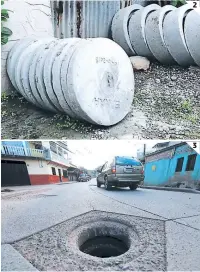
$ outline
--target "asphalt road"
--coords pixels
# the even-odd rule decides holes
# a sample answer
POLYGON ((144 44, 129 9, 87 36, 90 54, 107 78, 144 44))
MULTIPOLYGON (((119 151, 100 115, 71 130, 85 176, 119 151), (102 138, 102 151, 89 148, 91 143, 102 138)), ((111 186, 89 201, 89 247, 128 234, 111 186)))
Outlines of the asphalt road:
MULTIPOLYGON (((11 244, 40 231, 47 229, 55 225, 82 214, 97 210, 139 217, 143 218, 158 219, 164 222, 165 226, 166 252, 166 262, 167 270, 186 271, 186 270, 199 271, 200 267, 199 249, 200 243, 200 198, 199 194, 179 192, 152 190, 140 188, 134 192, 127 189, 114 189, 110 191, 106 191, 102 185, 102 188, 97 188, 95 178, 88 183, 76 183, 56 185, 37 186, 28 188, 27 192, 23 189, 21 194, 9 193, 4 193, 1 201, 2 207, 2 244, 11 244)), ((12 258, 9 254, 5 253, 4 257, 12 258)))

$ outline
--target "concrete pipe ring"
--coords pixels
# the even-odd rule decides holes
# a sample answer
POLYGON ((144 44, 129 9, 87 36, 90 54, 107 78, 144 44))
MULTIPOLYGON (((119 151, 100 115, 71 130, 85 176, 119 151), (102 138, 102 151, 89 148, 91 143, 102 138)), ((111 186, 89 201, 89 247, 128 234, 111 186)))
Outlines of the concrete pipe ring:
POLYGON ((10 80, 15 89, 20 93, 21 93, 17 86, 15 78, 15 68, 20 55, 33 41, 37 41, 39 39, 30 38, 27 38, 20 40, 14 44, 14 45, 10 51, 8 55, 7 62, 7 72, 10 80))
MULTIPOLYGON (((42 108, 48 110, 55 112, 57 112, 53 106, 49 103, 45 103, 42 98, 37 86, 37 82, 38 78, 36 78, 36 68, 38 61, 38 60, 42 53, 43 54, 45 49, 54 39, 50 38, 52 39, 44 39, 43 38, 42 43, 38 49, 34 52, 32 57, 32 61, 29 67, 28 74, 29 81, 30 85, 30 87, 35 98, 42 108)), ((39 72, 42 73, 42 71, 39 72)))
MULTIPOLYGON (((63 110, 66 113, 71 117, 74 118, 78 118, 78 117, 72 109, 70 105, 68 97, 64 94, 67 90, 68 87, 66 86, 63 87, 61 84, 62 76, 61 74, 62 70, 62 64, 65 59, 71 55, 70 49, 76 47, 74 46, 78 43, 82 43, 80 42, 84 41, 78 38, 70 38, 66 39, 66 45, 59 51, 58 51, 53 63, 52 70, 52 77, 53 87, 54 91, 63 110)), ((63 72, 65 73, 65 77, 67 77, 67 69, 63 72)))
POLYGON ((112 28, 111 26, 112 36, 113 40, 121 46, 129 56, 136 55, 136 53, 133 48, 130 41, 129 37, 128 30, 129 21, 131 16, 134 12, 143 8, 141 5, 135 4, 134 5, 127 7, 118 11, 115 15, 112 21, 112 28))
POLYGON ((200 11, 198 10, 194 10, 190 12, 189 12, 186 17, 185 19, 184 30, 185 38, 187 46, 188 49, 195 63, 199 66, 200 66, 200 11))
POLYGON ((167 48, 164 40, 163 33, 163 22, 166 15, 168 13, 174 10, 176 10, 176 8, 170 5, 167 5, 149 14, 146 21, 145 30, 145 34, 147 43, 150 50, 153 54, 156 59, 161 63, 166 64, 176 64, 175 60, 173 58, 167 48))
POLYGON ((194 61, 191 56, 189 52, 185 41, 184 32, 184 20, 188 13, 192 11, 192 8, 188 5, 184 5, 167 14, 165 18, 164 17, 163 28, 164 40, 168 50, 177 63, 182 66, 186 66, 194 65, 194 61))
POLYGON ((93 265, 98 267, 103 265, 104 268, 111 266, 127 263, 140 256, 142 252, 144 252, 146 248, 145 239, 142 233, 131 226, 129 226, 129 223, 118 220, 112 221, 103 220, 102 221, 100 217, 96 222, 90 222, 81 226, 75 228, 75 230, 71 233, 66 242, 66 248, 70 249, 70 252, 80 260, 85 263, 89 266, 87 263, 92 261, 93 265))
POLYGON ((160 6, 156 4, 152 4, 147 6, 142 9, 137 11, 131 16, 129 24, 129 29, 128 27, 129 33, 130 41, 133 48, 137 55, 146 57, 148 58, 155 59, 147 44, 145 33, 145 26, 146 20, 149 14, 154 11, 161 8, 160 6))
POLYGON ((129 59, 123 49, 113 41, 105 38, 95 38, 97 39, 87 40, 79 49, 75 51, 71 58, 67 75, 67 81, 68 85, 67 92, 70 99, 70 104, 73 110, 78 110, 78 114, 88 120, 95 124, 106 126, 114 125, 119 122, 128 114, 133 100, 134 92, 134 76, 132 66, 129 59), (102 48, 106 48, 106 50, 102 50, 102 48))

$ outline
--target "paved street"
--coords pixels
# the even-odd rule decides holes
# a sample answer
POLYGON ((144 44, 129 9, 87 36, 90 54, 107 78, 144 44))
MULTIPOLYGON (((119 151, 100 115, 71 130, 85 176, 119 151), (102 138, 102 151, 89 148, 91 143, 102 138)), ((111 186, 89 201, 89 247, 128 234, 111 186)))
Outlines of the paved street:
MULTIPOLYGON (((45 229, 43 233, 48 236, 51 227, 72 218, 89 212, 102 211, 108 212, 107 219, 110 215, 119 217, 122 213, 127 221, 127 215, 131 215, 135 222, 148 218, 152 223, 148 226, 155 224, 153 222, 161 222, 158 224, 164 224, 164 231, 159 231, 162 235, 165 242, 163 242, 166 249, 163 257, 165 261, 167 270, 177 270, 182 271, 191 270, 196 271, 200 270, 199 245, 200 247, 200 195, 196 194, 180 192, 152 190, 139 188, 136 192, 128 189, 114 189, 111 191, 106 191, 102 185, 102 188, 97 188, 95 178, 87 183, 76 183, 40 186, 28 187, 27 194, 23 187, 22 194, 4 193, 2 199, 2 244, 13 244, 14 248, 21 252, 28 260, 30 256, 22 253, 27 252, 28 240, 20 240, 45 229)), ((3 245, 2 249, 3 255, 3 265, 6 261, 6 258, 12 258, 11 254, 12 250, 8 250, 9 246, 3 245)), ((33 265, 39 270, 42 268, 36 260, 33 265)), ((6 264, 2 266, 2 271, 7 269, 6 264)), ((147 251, 146 259, 151 258, 147 251)), ((129 270, 127 266, 120 269, 129 270)), ((69 226, 75 224, 69 222, 69 226)), ((72 266, 69 270, 73 270, 72 266)), ((154 228, 155 236, 156 232, 154 228)))

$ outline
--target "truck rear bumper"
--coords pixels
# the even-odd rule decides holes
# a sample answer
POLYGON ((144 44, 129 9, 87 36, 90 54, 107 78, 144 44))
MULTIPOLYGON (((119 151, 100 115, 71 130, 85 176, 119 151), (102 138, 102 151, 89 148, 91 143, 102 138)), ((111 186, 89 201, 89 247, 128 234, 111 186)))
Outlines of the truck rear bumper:
POLYGON ((119 178, 115 176, 108 176, 108 179, 109 185, 113 186, 124 187, 130 186, 132 184, 141 184, 144 179, 144 178, 142 175, 141 178, 135 179, 119 178))

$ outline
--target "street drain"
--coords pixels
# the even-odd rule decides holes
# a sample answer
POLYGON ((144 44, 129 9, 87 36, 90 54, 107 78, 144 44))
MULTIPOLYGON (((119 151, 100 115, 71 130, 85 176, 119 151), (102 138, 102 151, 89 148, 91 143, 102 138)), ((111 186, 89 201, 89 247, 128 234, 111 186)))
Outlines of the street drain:
POLYGON ((77 237, 77 245, 79 250, 84 253, 94 257, 105 258, 116 257, 121 255, 127 252, 130 248, 131 243, 130 240, 130 231, 127 225, 121 224, 119 222, 105 221, 99 221, 86 224, 74 231, 73 237, 77 237))
POLYGON ((101 236, 103 237, 97 237, 87 240, 80 248, 81 251, 92 256, 103 258, 115 257, 124 254, 129 249, 125 242, 119 239, 107 236, 107 237, 101 236))

